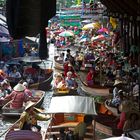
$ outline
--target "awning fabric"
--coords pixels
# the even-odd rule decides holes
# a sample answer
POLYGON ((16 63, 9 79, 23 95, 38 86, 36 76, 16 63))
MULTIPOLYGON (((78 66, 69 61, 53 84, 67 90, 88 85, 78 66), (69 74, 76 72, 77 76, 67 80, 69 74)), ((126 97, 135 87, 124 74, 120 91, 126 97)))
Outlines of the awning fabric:
POLYGON ((56 114, 57 113, 74 113, 78 114, 79 113, 95 115, 97 114, 95 108, 95 103, 93 98, 80 96, 60 96, 58 97, 53 97, 51 101, 50 106, 47 112, 48 113, 56 114))

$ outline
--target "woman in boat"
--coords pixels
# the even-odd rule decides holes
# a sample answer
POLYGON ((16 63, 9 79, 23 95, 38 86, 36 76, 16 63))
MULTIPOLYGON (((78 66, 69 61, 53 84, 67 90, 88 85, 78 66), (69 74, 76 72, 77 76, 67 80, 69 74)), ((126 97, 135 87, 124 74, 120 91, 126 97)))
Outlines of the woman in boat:
POLYGON ((94 76, 95 74, 94 69, 91 68, 88 73, 86 77, 86 81, 88 86, 91 87, 93 87, 94 83, 94 76))
POLYGON ((59 73, 55 75, 54 86, 54 88, 66 88, 66 84, 64 79, 62 75, 62 74, 59 73))
POLYGON ((25 88, 21 83, 19 83, 12 89, 14 89, 9 95, 4 98, 5 100, 9 100, 10 101, 11 99, 10 108, 16 109, 19 109, 23 107, 23 103, 28 101, 29 97, 30 96, 26 96, 28 95, 24 92, 25 88))
POLYGON ((140 129, 140 113, 137 111, 133 110, 129 112, 128 113, 126 116, 127 119, 126 120, 124 124, 123 130, 125 131, 129 131, 132 130, 130 131, 140 129))
POLYGON ((21 75, 19 71, 16 71, 18 70, 14 68, 9 75, 9 77, 16 78, 21 78, 21 75))
POLYGON ((78 86, 75 80, 72 76, 72 72, 70 71, 68 71, 67 74, 67 76, 65 80, 66 82, 67 87, 70 89, 76 89, 78 86))
POLYGON ((89 115, 85 115, 84 117, 84 121, 79 123, 74 129, 74 139, 77 140, 84 140, 84 137, 86 133, 86 130, 87 126, 91 125, 92 124, 93 116, 89 115))
POLYGON ((30 85, 26 82, 23 82, 23 85, 25 88, 24 92, 28 95, 26 96, 32 97, 32 93, 28 87, 30 85))
POLYGON ((32 102, 30 100, 27 104, 26 108, 25 106, 25 111, 21 114, 19 127, 20 127, 21 130, 30 130, 39 132, 41 129, 42 128, 38 125, 37 124, 37 120, 46 121, 48 121, 51 117, 49 115, 45 115, 39 114, 35 111, 34 105, 36 105, 32 102))

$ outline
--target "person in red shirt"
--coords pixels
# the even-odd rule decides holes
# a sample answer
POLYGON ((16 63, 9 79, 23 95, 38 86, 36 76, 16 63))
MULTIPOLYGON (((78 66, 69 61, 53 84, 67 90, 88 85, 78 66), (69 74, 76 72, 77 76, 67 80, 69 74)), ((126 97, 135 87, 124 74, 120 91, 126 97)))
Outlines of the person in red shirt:
POLYGON ((27 95, 28 96, 32 97, 32 93, 28 88, 28 83, 27 82, 23 82, 23 87, 24 85, 25 89, 24 91, 27 95))
POLYGON ((23 107, 23 103, 27 101, 28 101, 28 97, 26 93, 24 92, 25 88, 21 83, 19 83, 14 87, 14 91, 13 89, 12 93, 9 93, 11 94, 7 96, 6 95, 5 100, 9 100, 10 101, 11 100, 10 108, 17 109, 19 109, 23 107))
POLYGON ((94 69, 90 69, 86 77, 86 81, 88 86, 92 87, 94 84, 94 69))

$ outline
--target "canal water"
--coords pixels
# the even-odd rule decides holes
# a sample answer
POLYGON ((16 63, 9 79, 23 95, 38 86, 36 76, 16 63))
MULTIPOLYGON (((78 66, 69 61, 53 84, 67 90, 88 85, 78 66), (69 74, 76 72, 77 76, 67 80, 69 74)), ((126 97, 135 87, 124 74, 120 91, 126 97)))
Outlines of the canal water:
MULTIPOLYGON (((18 119, 16 118, 6 118, 2 117, 1 113, 2 113, 0 109, 0 140, 4 140, 4 134, 2 137, 1 135, 7 131, 9 127, 13 125, 12 124, 18 119)), ((49 106, 52 96, 53 93, 52 90, 48 90, 50 91, 46 91, 45 97, 42 105, 42 108, 47 109, 49 106)), ((53 44, 50 44, 49 47, 49 60, 53 60, 54 56, 55 52, 56 54, 56 49, 53 44)))
MULTIPOLYGON (((18 119, 10 118, 4 118, 1 116, 1 112, 0 110, 0 136, 2 135, 1 134, 2 134, 8 130, 8 127, 9 129, 11 125, 12 127, 12 124, 18 119)), ((47 110, 50 104, 50 103, 52 97, 53 91, 51 88, 48 92, 47 90, 46 92, 42 106, 42 109, 43 107, 46 111, 47 110)), ((58 53, 57 50, 53 44, 50 44, 49 47, 49 60, 53 60, 54 59, 54 55, 56 55, 58 53)), ((107 137, 102 134, 97 132, 98 137, 102 138, 106 138, 107 137)), ((59 70, 54 69, 54 74, 57 72, 59 72, 59 70)), ((0 140, 4 140, 4 134, 2 137, 0 137, 0 140)), ((73 54, 76 49, 71 49, 72 53, 73 54)), ((47 123, 44 124, 47 126, 47 123)), ((78 82, 77 80, 78 84, 81 84, 78 82)), ((52 83, 53 85, 53 80, 52 83)), ((83 92, 82 94, 84 94, 83 92)), ((42 125, 44 125, 43 123, 42 125)))

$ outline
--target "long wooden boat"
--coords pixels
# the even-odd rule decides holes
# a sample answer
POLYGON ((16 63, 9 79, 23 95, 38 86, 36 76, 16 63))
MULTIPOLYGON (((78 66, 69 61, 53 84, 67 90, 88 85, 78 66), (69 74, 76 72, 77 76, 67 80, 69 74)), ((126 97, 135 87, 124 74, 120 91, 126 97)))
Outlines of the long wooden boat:
POLYGON ((46 91, 51 89, 52 88, 51 83, 53 79, 53 70, 51 70, 46 76, 44 81, 42 81, 29 85, 29 88, 32 89, 46 91))
MULTIPOLYGON (((20 115, 24 110, 25 106, 21 107, 23 108, 17 109, 11 109, 10 106, 11 101, 10 100, 7 104, 2 107, 2 115, 8 117, 19 117, 20 115)), ((31 101, 35 102, 35 106, 38 107, 40 107, 43 102, 45 94, 45 92, 40 90, 34 90, 33 93, 33 99, 32 97, 31 101)))
POLYGON ((3 133, 0 137, 2 136, 6 139, 4 140, 46 140, 46 136, 47 132, 46 134, 49 124, 50 124, 50 120, 46 121, 41 121, 37 122, 39 123, 39 126, 41 126, 41 130, 40 132, 36 132, 29 130, 20 130, 18 126, 19 126, 20 119, 18 119, 14 124, 3 133))
POLYGON ((8 104, 8 100, 4 100, 0 99, 0 110, 7 102, 8 104))
MULTIPOLYGON (((109 125, 111 121, 116 119, 116 117, 115 116, 111 116, 109 115, 107 116, 109 121, 107 122, 105 119, 106 123, 104 123, 103 119, 100 119, 96 120, 96 118, 92 121, 93 129, 93 133, 96 134, 96 130, 97 131, 101 133, 105 134, 109 136, 121 136, 123 132, 123 131, 108 125, 108 123, 109 125)), ((97 117, 98 119, 98 116, 97 117)))
MULTIPOLYGON (((53 135, 60 136, 60 129, 63 128, 66 130, 74 130, 74 129, 77 125, 78 124, 83 121, 85 115, 91 115, 96 114, 95 107, 95 103, 93 99, 89 97, 79 96, 73 96, 69 95, 67 96, 58 96, 52 97, 52 99, 49 107, 47 111, 47 113, 52 114, 54 115, 49 126, 49 128, 47 132, 48 136, 52 138, 53 135), (63 101, 63 105, 62 103, 63 101)), ((88 128, 87 126, 87 131, 85 135, 85 138, 93 139, 93 128, 91 124, 88 128)))
POLYGON ((56 59, 60 56, 54 56, 54 67, 59 70, 64 70, 64 65, 62 64, 64 64, 62 60, 58 60, 56 59))
POLYGON ((82 91, 91 96, 109 96, 109 88, 107 88, 103 86, 99 86, 91 87, 87 86, 87 84, 82 81, 81 82, 81 87, 82 91))
MULTIPOLYGON (((19 68, 20 66, 24 69, 21 71, 25 71, 24 70, 29 68, 31 69, 33 65, 41 70, 44 71, 45 75, 45 78, 43 80, 33 79, 35 82, 31 87, 36 87, 36 89, 43 90, 45 91, 50 89, 51 88, 50 84, 53 78, 53 62, 50 60, 40 60, 40 58, 36 57, 18 57, 20 58, 15 58, 10 60, 5 64, 8 65, 15 65, 17 64, 19 68), (22 67, 20 63, 20 61, 22 63, 22 67)), ((13 87, 21 80, 25 80, 26 82, 26 76, 25 78, 23 74, 21 78, 17 78, 7 77, 9 80, 12 87, 13 87)))

